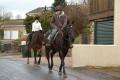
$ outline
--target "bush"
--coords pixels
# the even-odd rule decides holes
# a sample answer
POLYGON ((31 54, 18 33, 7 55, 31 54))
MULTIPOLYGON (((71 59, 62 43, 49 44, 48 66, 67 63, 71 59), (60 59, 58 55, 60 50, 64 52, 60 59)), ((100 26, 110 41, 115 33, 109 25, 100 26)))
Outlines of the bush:
POLYGON ((13 50, 16 52, 19 52, 20 50, 20 46, 21 40, 20 39, 16 39, 14 42, 13 46, 13 50))
POLYGON ((1 51, 1 40, 0 42, 0 53, 1 51))
POLYGON ((16 39, 15 42, 16 45, 19 46, 21 42, 21 40, 20 39, 16 39))
POLYGON ((0 30, 0 40, 3 39, 4 35, 4 30, 0 30))
POLYGON ((80 44, 80 39, 81 41, 80 36, 80 35, 76 37, 74 41, 74 44, 80 44))

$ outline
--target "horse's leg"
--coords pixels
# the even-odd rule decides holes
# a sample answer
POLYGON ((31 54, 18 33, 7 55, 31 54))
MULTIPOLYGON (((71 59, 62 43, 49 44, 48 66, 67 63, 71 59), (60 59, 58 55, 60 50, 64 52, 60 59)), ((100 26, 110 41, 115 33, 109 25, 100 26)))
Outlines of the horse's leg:
POLYGON ((29 60, 30 54, 30 49, 28 49, 27 52, 27 58, 28 56, 27 60, 27 64, 29 64, 29 60))
POLYGON ((65 79, 67 77, 65 67, 65 58, 68 52, 68 49, 64 50, 63 51, 63 64, 64 62, 63 67, 63 72, 65 79))
POLYGON ((50 49, 46 47, 46 51, 45 49, 46 53, 46 57, 48 62, 48 67, 50 71, 50 64, 51 66, 50 62, 49 58, 50 60, 50 54, 49 56, 50 49))
POLYGON ((51 67, 50 68, 52 71, 54 63, 53 62, 53 56, 55 55, 56 51, 54 49, 51 54, 51 67))
MULTIPOLYGON (((59 75, 62 75, 62 61, 59 68, 59 75)), ((60 59, 61 61, 61 58, 60 59)))
POLYGON ((34 64, 37 64, 37 58, 36 60, 37 55, 37 51, 36 50, 32 50, 34 51, 34 64))
POLYGON ((59 69, 59 75, 62 75, 62 71, 63 63, 63 55, 62 51, 59 51, 59 55, 61 62, 59 69))
POLYGON ((41 50, 39 50, 38 57, 39 55, 38 65, 40 65, 41 59, 41 50))

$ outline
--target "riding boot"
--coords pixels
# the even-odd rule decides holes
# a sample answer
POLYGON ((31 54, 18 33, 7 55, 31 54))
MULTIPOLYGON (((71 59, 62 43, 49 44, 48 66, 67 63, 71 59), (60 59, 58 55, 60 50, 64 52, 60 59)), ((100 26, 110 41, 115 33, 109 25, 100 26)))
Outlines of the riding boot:
POLYGON ((47 38, 48 42, 47 40, 47 46, 51 46, 50 45, 52 42, 56 33, 57 33, 57 29, 55 29, 53 28, 51 32, 47 38))
POLYGON ((51 35, 50 33, 46 41, 46 46, 50 46, 51 42, 51 35))
POLYGON ((34 32, 31 32, 28 37, 29 37, 29 44, 31 42, 32 38, 32 36, 34 32))
POLYGON ((45 38, 47 38, 51 32, 51 29, 47 31, 44 35, 45 38))
POLYGON ((43 45, 47 44, 49 40, 49 37, 51 33, 51 29, 47 31, 44 35, 45 39, 44 40, 44 44, 43 45))

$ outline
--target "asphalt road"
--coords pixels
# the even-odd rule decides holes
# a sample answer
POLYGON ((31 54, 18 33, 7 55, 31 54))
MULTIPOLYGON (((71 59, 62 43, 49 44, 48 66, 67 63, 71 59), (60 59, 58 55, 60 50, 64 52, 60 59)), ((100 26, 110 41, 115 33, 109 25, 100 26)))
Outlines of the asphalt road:
POLYGON ((58 71, 57 70, 53 70, 52 74, 51 72, 50 74, 47 67, 47 65, 43 65, 37 66, 39 65, 33 65, 31 64, 29 65, 21 61, 17 61, 15 60, 2 58, 1 60, 0 58, 0 80, 81 80, 78 78, 79 77, 73 76, 68 75, 68 78, 63 78, 63 76, 59 76, 58 73, 58 71))
POLYGON ((58 73, 58 68, 59 67, 55 66, 53 72, 51 73, 49 73, 47 66, 48 65, 43 64, 39 66, 37 65, 29 64, 29 65, 22 61, 17 60, 9 58, 0 58, 0 80, 120 80, 120 77, 111 76, 111 75, 105 73, 94 71, 96 70, 87 69, 83 68, 73 69, 67 68, 67 71, 66 69, 68 76, 68 78, 63 78, 63 76, 59 76, 58 73))

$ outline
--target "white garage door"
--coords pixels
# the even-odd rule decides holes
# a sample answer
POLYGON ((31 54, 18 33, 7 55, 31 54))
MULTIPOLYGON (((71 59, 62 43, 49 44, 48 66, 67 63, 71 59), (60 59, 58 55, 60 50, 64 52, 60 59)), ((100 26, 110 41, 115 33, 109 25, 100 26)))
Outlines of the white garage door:
POLYGON ((4 32, 4 39, 10 39, 10 31, 6 30, 4 32))
POLYGON ((13 30, 5 30, 4 33, 4 39, 10 39, 15 40, 13 39, 18 39, 18 31, 16 30, 17 31, 13 30))
POLYGON ((18 31, 11 31, 11 39, 18 39, 18 31))

